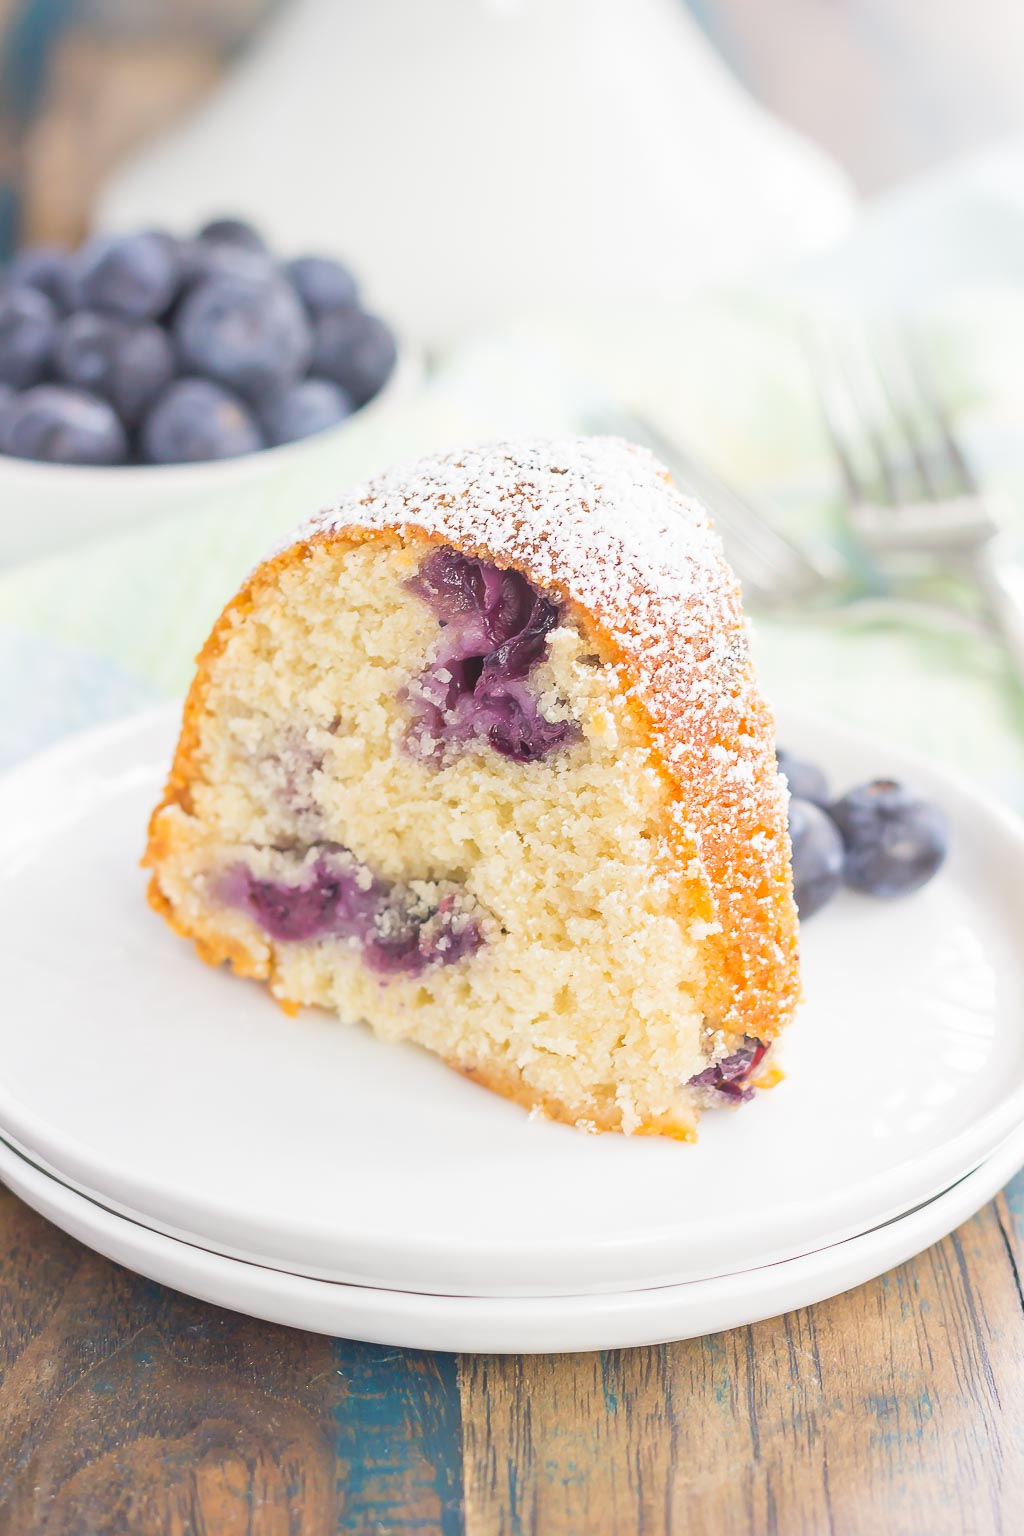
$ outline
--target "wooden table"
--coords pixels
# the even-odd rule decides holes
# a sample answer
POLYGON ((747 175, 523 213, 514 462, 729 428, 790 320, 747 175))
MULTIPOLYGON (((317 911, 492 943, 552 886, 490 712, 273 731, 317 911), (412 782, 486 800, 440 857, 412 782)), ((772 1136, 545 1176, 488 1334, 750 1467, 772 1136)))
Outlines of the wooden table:
POLYGON ((916 1261, 833 1301, 748 1328, 670 1346, 590 1355, 515 1358, 433 1355, 322 1338, 258 1322, 185 1298, 100 1259, 0 1190, 0 1536, 151 1536, 165 1532, 219 1536, 459 1536, 663 1536, 937 1536, 1022 1531, 1024 1524, 1024 1183, 1023 1174, 990 1207, 916 1261))

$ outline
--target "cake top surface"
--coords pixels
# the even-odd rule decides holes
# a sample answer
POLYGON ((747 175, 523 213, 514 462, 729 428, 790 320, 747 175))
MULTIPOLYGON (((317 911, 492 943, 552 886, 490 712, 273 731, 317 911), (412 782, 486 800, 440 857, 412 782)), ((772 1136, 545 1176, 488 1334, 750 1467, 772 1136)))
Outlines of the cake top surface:
POLYGON ((566 588, 587 608, 611 608, 630 597, 638 574, 663 598, 687 601, 723 568, 722 548, 702 507, 673 487, 656 459, 645 449, 615 437, 580 437, 533 441, 497 442, 427 458, 389 470, 351 490, 337 506, 319 512, 299 531, 299 541, 356 523, 371 527, 392 527, 405 521, 464 548, 478 544, 498 564, 528 561, 536 580, 566 588))
MULTIPOLYGON (((336 507, 319 512, 298 532, 298 543, 356 526, 373 529, 413 527, 498 564, 522 568, 537 585, 552 588, 596 617, 615 645, 629 655, 639 696, 660 694, 705 714, 726 703, 735 714, 736 693, 752 677, 737 584, 706 512, 698 502, 681 494, 651 452, 615 437, 579 437, 519 442, 497 442, 400 465, 352 489, 336 507)), ((745 783, 752 777, 734 749, 720 745, 718 768, 745 783)), ((682 744, 664 738, 661 749, 670 762, 682 744)))

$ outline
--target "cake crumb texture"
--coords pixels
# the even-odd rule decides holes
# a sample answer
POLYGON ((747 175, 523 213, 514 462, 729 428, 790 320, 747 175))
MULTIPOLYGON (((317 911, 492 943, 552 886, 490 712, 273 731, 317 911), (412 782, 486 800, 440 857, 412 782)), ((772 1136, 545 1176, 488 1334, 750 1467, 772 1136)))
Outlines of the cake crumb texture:
POLYGON ((586 1127, 691 1137, 703 1096, 687 1082, 746 1038, 771 1042, 790 1020, 799 990, 784 788, 775 768, 773 720, 756 687, 736 583, 702 509, 679 494, 650 454, 614 439, 499 444, 434 458, 375 478, 317 517, 254 574, 221 617, 200 658, 166 795, 152 818, 147 856, 153 905, 211 961, 266 980, 283 1005, 321 1004, 389 1039, 416 1040, 470 1077, 539 1112, 586 1127), (444 629, 409 583, 438 545, 521 574, 558 602, 560 617, 528 682, 545 720, 573 722, 566 744, 541 762, 514 762, 478 743, 429 761, 409 750, 409 696, 437 653, 444 629), (338 848, 430 909, 457 887, 482 936, 476 952, 412 975, 375 975, 348 939, 274 940, 247 909, 224 900, 232 871, 244 866, 251 880, 290 886, 320 850, 338 848))

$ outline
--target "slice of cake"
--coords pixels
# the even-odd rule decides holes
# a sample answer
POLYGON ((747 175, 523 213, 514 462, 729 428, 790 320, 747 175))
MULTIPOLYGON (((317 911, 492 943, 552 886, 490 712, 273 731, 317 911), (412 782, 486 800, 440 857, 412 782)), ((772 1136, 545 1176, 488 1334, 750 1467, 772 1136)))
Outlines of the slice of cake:
POLYGON ((784 788, 775 767, 773 720, 756 687, 736 583, 702 509, 679 494, 650 454, 614 439, 499 444, 435 458, 376 477, 306 526, 286 549, 260 567, 223 613, 200 657, 169 782, 149 829, 150 901, 207 961, 265 980, 286 1010, 319 1004, 392 1040, 417 1041, 475 1080, 546 1115, 586 1128, 692 1137, 700 1107, 738 1102, 771 1077, 770 1046, 790 1019, 800 990, 784 788))

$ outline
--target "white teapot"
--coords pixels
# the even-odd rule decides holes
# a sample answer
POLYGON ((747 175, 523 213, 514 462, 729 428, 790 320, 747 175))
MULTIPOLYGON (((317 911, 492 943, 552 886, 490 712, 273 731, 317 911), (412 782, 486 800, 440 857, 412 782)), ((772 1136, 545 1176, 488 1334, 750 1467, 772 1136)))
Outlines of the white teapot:
POLYGON ((679 0, 291 0, 213 97, 186 125, 118 171, 101 202, 101 223, 124 227, 155 222, 183 228, 221 211, 250 216, 286 254, 306 250, 339 254, 364 278, 370 300, 412 336, 434 343, 507 312, 579 301, 676 294, 688 284, 822 246, 846 228, 853 202, 845 179, 826 157, 762 111, 724 68, 679 0))

